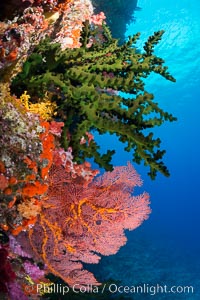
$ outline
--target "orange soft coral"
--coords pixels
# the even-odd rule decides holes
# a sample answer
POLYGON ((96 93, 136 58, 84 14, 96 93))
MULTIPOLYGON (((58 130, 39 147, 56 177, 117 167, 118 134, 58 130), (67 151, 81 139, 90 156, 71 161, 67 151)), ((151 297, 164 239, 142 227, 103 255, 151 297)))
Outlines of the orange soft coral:
POLYGON ((26 197, 31 197, 35 196, 42 195, 47 191, 48 186, 47 184, 43 184, 38 181, 33 182, 35 183, 29 183, 25 185, 22 189, 22 195, 26 197))

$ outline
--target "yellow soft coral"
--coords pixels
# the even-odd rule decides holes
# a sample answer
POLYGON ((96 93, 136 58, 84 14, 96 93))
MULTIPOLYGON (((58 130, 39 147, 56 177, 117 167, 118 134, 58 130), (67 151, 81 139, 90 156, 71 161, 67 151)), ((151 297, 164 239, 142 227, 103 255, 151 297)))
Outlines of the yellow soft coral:
POLYGON ((52 119, 52 117, 56 115, 57 106, 56 102, 51 102, 48 97, 48 94, 45 95, 44 100, 39 103, 30 103, 29 101, 30 97, 27 93, 27 91, 23 91, 25 92, 20 96, 20 99, 22 103, 30 112, 38 114, 45 120, 47 120, 47 121, 52 119))
POLYGON ((29 103, 30 95, 27 94, 27 91, 23 91, 25 92, 20 96, 20 99, 22 103, 25 107, 27 109, 29 109, 29 103))

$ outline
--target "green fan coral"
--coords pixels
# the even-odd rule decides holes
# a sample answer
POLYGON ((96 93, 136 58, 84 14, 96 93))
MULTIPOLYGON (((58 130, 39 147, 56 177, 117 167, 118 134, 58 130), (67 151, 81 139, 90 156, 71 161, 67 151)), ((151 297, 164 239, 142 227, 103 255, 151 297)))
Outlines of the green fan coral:
POLYGON ((145 130, 161 125, 165 121, 173 121, 177 119, 161 109, 153 100, 154 96, 146 91, 143 79, 153 72, 159 74, 170 81, 176 81, 168 72, 163 60, 154 54, 154 47, 160 40, 164 32, 159 30, 145 42, 143 53, 139 53, 134 45, 138 39, 140 34, 135 35, 122 45, 118 45, 118 41, 113 39, 108 28, 104 24, 101 32, 86 23, 82 35, 82 47, 78 49, 68 49, 61 51, 60 44, 53 44, 47 39, 38 45, 24 65, 22 72, 12 81, 12 89, 17 95, 21 95, 25 89, 31 96, 33 101, 43 97, 47 91, 52 94, 51 100, 57 102, 60 116, 65 120, 65 127, 63 132, 62 141, 64 147, 72 146, 75 160, 82 163, 87 157, 94 157, 95 162, 107 170, 113 169, 110 163, 114 151, 109 151, 101 156, 98 145, 93 140, 89 146, 80 144, 81 137, 87 132, 93 130, 102 134, 107 133, 116 134, 121 142, 126 143, 125 151, 133 150, 133 160, 138 163, 142 161, 151 168, 149 174, 153 180, 158 171, 169 177, 169 172, 162 161, 165 151, 160 149, 160 138, 154 139, 152 133, 145 134, 145 130), (130 95, 129 99, 124 98, 119 91, 130 95))

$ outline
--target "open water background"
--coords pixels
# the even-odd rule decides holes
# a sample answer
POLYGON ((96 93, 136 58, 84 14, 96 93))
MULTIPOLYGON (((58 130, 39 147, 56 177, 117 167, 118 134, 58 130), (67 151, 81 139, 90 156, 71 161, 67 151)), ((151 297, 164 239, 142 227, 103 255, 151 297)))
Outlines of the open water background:
MULTIPOLYGON (((134 299, 173 299, 196 300, 200 299, 200 200, 199 192, 200 178, 200 103, 200 0, 195 0, 139 0, 137 6, 142 9, 135 12, 136 22, 127 24, 126 37, 140 31, 142 37, 137 45, 140 49, 147 38, 155 32, 164 28, 165 32, 161 42, 156 46, 156 54, 165 60, 171 74, 177 79, 176 83, 169 82, 158 75, 153 75, 148 78, 146 87, 147 91, 154 93, 156 102, 164 109, 178 117, 178 122, 167 123, 153 131, 162 139, 162 148, 166 149, 165 161, 171 173, 170 179, 159 174, 154 182, 146 175, 147 167, 135 165, 136 169, 141 175, 144 181, 141 191, 145 190, 150 193, 152 213, 149 220, 145 221, 142 226, 132 232, 127 232, 128 240, 127 245, 121 249, 117 255, 103 258, 101 263, 96 267, 100 278, 112 278, 121 280, 123 285, 129 286, 146 284, 150 286, 165 285, 169 288, 173 286, 193 286, 194 293, 160 293, 148 292, 141 294, 127 294, 134 299)), ((114 165, 123 165, 130 160, 132 156, 123 151, 123 146, 112 136, 98 138, 104 150, 116 144, 116 154, 113 160, 114 165)))

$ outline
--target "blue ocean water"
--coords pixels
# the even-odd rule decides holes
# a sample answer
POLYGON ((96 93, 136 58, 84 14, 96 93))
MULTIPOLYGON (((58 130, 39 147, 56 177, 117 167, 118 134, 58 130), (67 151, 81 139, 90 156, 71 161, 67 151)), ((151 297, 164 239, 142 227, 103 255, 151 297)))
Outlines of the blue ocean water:
MULTIPOLYGON (((136 22, 127 24, 126 37, 137 32, 141 32, 141 38, 137 45, 140 49, 146 40, 155 31, 166 30, 162 40, 156 47, 156 54, 165 60, 171 74, 177 79, 176 83, 169 82, 157 75, 151 75, 146 82, 147 91, 154 93, 156 102, 167 111, 172 113, 178 118, 178 122, 167 123, 153 131, 162 139, 162 148, 166 149, 165 161, 171 173, 170 178, 166 178, 159 174, 154 182, 146 175, 147 167, 134 165, 144 180, 144 184, 141 190, 145 190, 150 193, 152 213, 149 220, 145 221, 141 227, 134 231, 127 233, 129 242, 121 249, 117 255, 102 259, 101 263, 98 267, 98 271, 103 278, 112 278, 121 280, 123 284, 129 286, 141 284, 174 286, 193 286, 193 293, 182 292, 181 287, 177 293, 144 293, 126 294, 134 299, 179 299, 196 300, 200 299, 200 198, 199 194, 200 164, 199 152, 200 146, 199 120, 200 110, 200 21, 200 0, 183 0, 179 1, 169 0, 138 0, 138 6, 142 9, 135 12, 136 22)), ((105 148, 111 148, 115 142, 116 155, 113 160, 114 165, 124 165, 132 156, 123 151, 123 146, 118 143, 115 137, 98 137, 105 148)))

